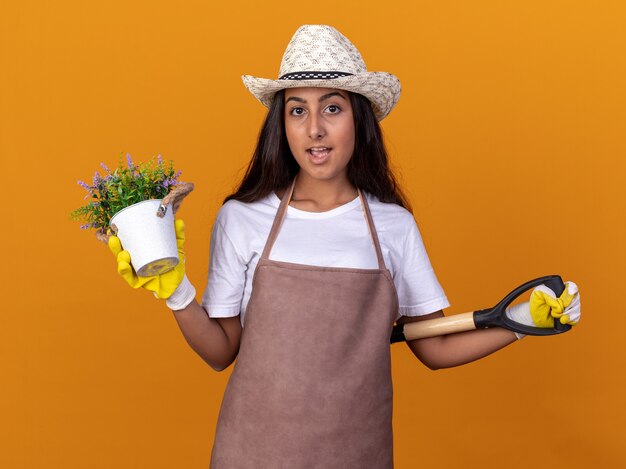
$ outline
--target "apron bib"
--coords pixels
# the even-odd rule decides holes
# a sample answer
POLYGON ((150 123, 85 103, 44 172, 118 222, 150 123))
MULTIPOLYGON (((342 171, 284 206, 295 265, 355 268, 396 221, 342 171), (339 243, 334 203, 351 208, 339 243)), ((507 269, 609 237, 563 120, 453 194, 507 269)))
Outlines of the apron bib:
POLYGON ((241 469, 361 468, 384 469, 393 468, 392 397, 390 338, 398 306, 398 299, 391 275, 385 267, 381 249, 366 198, 358 191, 378 260, 378 269, 324 267, 270 260, 269 255, 280 230, 295 184, 295 179, 283 196, 262 255, 256 268, 238 355, 222 401, 211 459, 211 469, 241 469))

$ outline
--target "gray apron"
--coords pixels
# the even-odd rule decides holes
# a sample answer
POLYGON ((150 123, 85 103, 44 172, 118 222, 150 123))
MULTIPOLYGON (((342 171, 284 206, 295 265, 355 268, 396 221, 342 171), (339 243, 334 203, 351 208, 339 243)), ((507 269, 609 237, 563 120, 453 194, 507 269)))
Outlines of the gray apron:
POLYGON ((390 353, 390 336, 398 308, 398 298, 390 272, 386 268, 367 200, 358 190, 378 260, 378 269, 325 267, 270 260, 269 255, 280 230, 295 183, 295 178, 282 199, 262 255, 256 267, 237 359, 222 400, 211 459, 211 469, 337 468, 346 469, 354 468, 387 469, 393 467, 392 392, 390 353))

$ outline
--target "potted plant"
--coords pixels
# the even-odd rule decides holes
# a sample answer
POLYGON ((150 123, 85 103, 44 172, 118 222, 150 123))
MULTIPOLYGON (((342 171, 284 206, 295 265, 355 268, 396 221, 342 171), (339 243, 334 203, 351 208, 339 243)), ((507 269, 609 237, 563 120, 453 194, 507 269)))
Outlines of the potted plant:
POLYGON ((118 168, 112 171, 103 163, 104 175, 95 171, 92 186, 82 181, 77 181, 88 193, 84 198, 90 200, 70 214, 71 219, 83 222, 81 229, 96 229, 96 238, 106 243, 111 234, 118 236, 125 250, 129 251, 133 267, 139 276, 149 276, 161 274, 175 267, 179 262, 174 227, 174 214, 178 209, 183 198, 193 190, 193 184, 179 181, 180 171, 175 171, 171 159, 168 165, 164 163, 161 154, 145 163, 135 164, 128 153, 125 164, 121 155, 118 168))

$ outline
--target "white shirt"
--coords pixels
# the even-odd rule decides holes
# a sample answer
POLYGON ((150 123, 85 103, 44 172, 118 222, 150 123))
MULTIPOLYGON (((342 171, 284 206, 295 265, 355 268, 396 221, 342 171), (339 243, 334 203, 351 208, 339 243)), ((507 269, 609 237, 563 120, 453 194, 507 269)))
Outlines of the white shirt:
MULTIPOLYGON (((246 308, 250 297, 254 272, 265 245, 280 202, 278 196, 273 192, 266 197, 253 203, 230 200, 220 207, 211 235, 208 281, 201 304, 211 317, 231 317, 239 315, 244 326, 246 308)), ((319 266, 363 268, 378 268, 375 250, 360 199, 356 199, 326 212, 308 212, 289 206, 269 258, 273 260, 319 266)), ((383 203, 370 193, 362 192, 367 199, 378 236, 386 268, 391 272, 399 300, 399 309, 396 319, 402 316, 416 316, 432 313, 450 305, 434 273, 417 226, 411 213, 397 204, 383 203)))

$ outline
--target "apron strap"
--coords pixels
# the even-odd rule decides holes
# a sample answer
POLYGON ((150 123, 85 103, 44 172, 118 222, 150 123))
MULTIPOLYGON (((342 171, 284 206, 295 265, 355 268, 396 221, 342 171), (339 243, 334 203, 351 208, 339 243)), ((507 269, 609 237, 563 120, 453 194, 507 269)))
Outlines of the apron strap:
POLYGON ((379 268, 381 271, 386 269, 382 252, 374 223, 366 197, 362 194, 361 190, 357 188, 366 217, 367 224, 371 235, 376 252, 379 268))
MULTIPOLYGON (((268 259, 272 248, 278 236, 280 227, 287 212, 287 208, 295 187, 296 175, 289 188, 285 192, 282 198, 261 257, 261 259, 268 259)), ((366 197, 362 194, 361 190, 357 188, 358 194, 365 214, 366 220, 376 253, 379 269, 384 270, 386 269, 382 252, 374 223, 366 197)))
POLYGON ((296 175, 293 180, 291 185, 285 192, 282 198, 267 240, 262 254, 261 259, 268 259, 272 248, 278 235, 280 227, 287 211, 287 207, 292 195, 295 185, 296 175))

